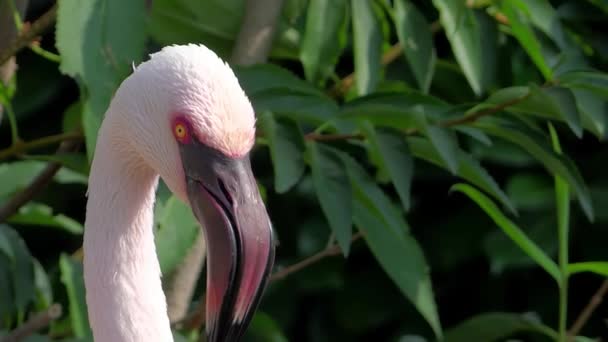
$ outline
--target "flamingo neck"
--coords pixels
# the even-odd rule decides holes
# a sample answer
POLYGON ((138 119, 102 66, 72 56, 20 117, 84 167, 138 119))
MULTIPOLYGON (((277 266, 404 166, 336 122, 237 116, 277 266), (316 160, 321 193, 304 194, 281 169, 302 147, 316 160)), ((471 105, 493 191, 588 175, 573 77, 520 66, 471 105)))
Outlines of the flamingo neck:
POLYGON ((112 118, 107 116, 101 127, 90 175, 83 248, 84 252, 84 276, 89 319, 95 341, 125 342, 130 341, 173 341, 160 278, 161 274, 155 248, 153 230, 153 208, 158 175, 129 150, 129 144, 121 141, 112 124, 112 118))

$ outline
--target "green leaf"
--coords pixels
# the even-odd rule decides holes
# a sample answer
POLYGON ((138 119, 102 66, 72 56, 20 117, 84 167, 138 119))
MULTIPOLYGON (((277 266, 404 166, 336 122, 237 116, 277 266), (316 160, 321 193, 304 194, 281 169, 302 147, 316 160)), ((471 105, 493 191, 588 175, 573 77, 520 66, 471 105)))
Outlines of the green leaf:
POLYGON ((538 40, 529 25, 528 11, 525 3, 519 0, 512 0, 510 1, 503 1, 501 7, 502 11, 509 20, 510 26, 513 34, 517 39, 546 79, 548 80, 552 79, 552 72, 547 64, 543 55, 542 54, 542 48, 538 40))
POLYGON ((41 203, 30 202, 19 209, 20 210, 8 219, 9 223, 16 224, 29 225, 44 226, 56 228, 75 234, 83 234, 84 229, 81 223, 62 214, 53 215, 53 208, 41 203))
POLYGON ((42 265, 41 265, 37 259, 33 259, 34 271, 34 280, 36 292, 38 300, 38 308, 43 309, 48 308, 53 302, 53 294, 51 284, 48 276, 42 265))
POLYGON ((149 27, 152 38, 163 45, 197 43, 203 43, 225 59, 229 57, 241 24, 244 11, 244 2, 240 0, 209 0, 205 1, 189 0, 176 1, 168 0, 154 0, 152 4, 149 27))
POLYGON ((170 274, 175 268, 184 258, 197 240, 201 230, 197 220, 195 218, 190 207, 172 195, 166 202, 156 209, 156 218, 158 229, 155 233, 155 241, 161 272, 165 276, 170 274))
POLYGON ((420 107, 429 108, 428 112, 434 109, 445 108, 443 103, 430 97, 424 97, 414 93, 407 94, 395 93, 387 94, 374 94, 357 98, 344 104, 340 111, 340 118, 349 119, 364 119, 368 120, 376 126, 382 126, 405 130, 415 128, 419 128, 420 124, 416 117, 420 107), (421 105, 420 101, 426 101, 421 105))
POLYGON ((352 191, 349 183, 346 169, 339 152, 332 148, 324 145, 313 142, 306 142, 307 150, 312 173, 314 187, 322 210, 327 220, 344 255, 347 256, 349 252, 352 233, 352 191))
POLYGON ((8 236, 4 233, 4 229, 0 229, 0 250, 8 259, 9 260, 13 261, 15 257, 15 255, 8 236))
MULTIPOLYGON (((37 161, 18 161, 14 162, 0 164, 0 179, 4 180, 0 184, 0 199, 4 198, 22 189, 31 183, 34 178, 46 167, 46 163, 37 161)), ((66 169, 62 169, 55 175, 54 180, 60 183, 76 183, 87 184, 87 179, 86 177, 66 169)))
POLYGON ((465 321, 446 331, 444 342, 494 341, 503 340, 515 334, 525 332, 534 332, 543 334, 557 340, 557 333, 550 328, 532 319, 519 314, 496 312, 490 312, 475 316, 465 321))
POLYGON ((576 273, 589 272, 595 273, 603 276, 608 277, 608 262, 594 261, 589 262, 570 263, 567 267, 568 273, 571 275, 576 273))
POLYGON ((495 62, 495 43, 491 36, 495 29, 486 24, 486 22, 471 9, 467 7, 465 1, 457 0, 433 0, 434 5, 440 11, 440 20, 452 47, 453 52, 467 79, 472 89, 476 95, 482 94, 488 86, 488 79, 494 72, 492 69, 495 62))
POLYGON ((7 279, 12 279, 12 285, 13 302, 18 313, 21 317, 25 312, 26 307, 34 298, 35 293, 34 284, 34 272, 33 259, 24 241, 14 229, 4 224, 0 224, 0 234, 4 235, 10 243, 14 257, 10 261, 10 268, 12 276, 7 279))
POLYGON ((306 122, 317 125, 323 124, 332 118, 337 114, 339 109, 337 104, 331 99, 324 95, 318 95, 307 93, 294 92, 288 89, 276 88, 255 93, 251 100, 256 113, 268 111, 277 114, 283 115, 293 120, 306 122))
POLYGON ((423 252, 416 240, 408 234, 409 228, 399 214, 395 215, 395 211, 389 200, 382 192, 375 183, 353 159, 343 154, 343 158, 347 165, 348 172, 354 192, 354 206, 353 217, 354 221, 380 265, 401 291, 412 303, 429 324, 437 337, 441 340, 442 332, 433 292, 429 269, 423 252))
POLYGON ((270 315, 260 311, 257 311, 253 317, 250 326, 247 330, 245 339, 253 341, 283 342, 288 342, 287 338, 281 330, 281 328, 270 315))
POLYGON ((279 193, 286 193, 291 187, 295 185, 304 173, 305 169, 305 163, 303 157, 305 149, 304 139, 299 127, 296 122, 284 120, 276 120, 271 112, 263 112, 258 117, 258 122, 262 131, 264 132, 264 137, 268 140, 273 167, 275 175, 275 190, 279 193))
POLYGON ((556 154, 548 143, 547 138, 536 131, 522 125, 515 124, 515 122, 494 118, 487 118, 482 122, 478 122, 474 125, 487 133, 504 139, 514 144, 519 146, 540 161, 550 172, 558 174, 565 179, 568 183, 576 192, 581 207, 589 220, 593 221, 594 214, 589 191, 582 177, 573 162, 565 156, 556 154))
POLYGON ((531 240, 527 236, 517 225, 507 218, 493 202, 482 193, 467 184, 457 184, 452 187, 450 191, 459 191, 465 194, 479 205, 493 220, 515 244, 519 246, 528 256, 534 260, 548 273, 557 281, 559 282, 561 278, 560 270, 555 262, 550 258, 531 240))
POLYGON ((607 136, 608 104, 605 100, 597 96, 589 90, 572 88, 571 90, 576 101, 576 105, 581 116, 585 127, 587 127, 597 135, 601 139, 607 136))
MULTIPOLYGON (((489 260, 492 273, 496 274, 500 274, 508 269, 518 269, 535 267, 536 263, 524 252, 516 246, 513 243, 501 230, 495 230, 485 237, 483 243, 483 250, 489 260)), ((558 244, 555 238, 555 220, 541 219, 533 224, 527 229, 527 233, 531 240, 535 242, 547 255, 555 255, 558 248, 558 244)))
POLYGON ((406 0, 396 0, 394 4, 394 12, 397 34, 402 47, 404 55, 415 77, 421 92, 428 93, 433 76, 436 59, 436 55, 429 23, 413 4, 406 0))
POLYGON ((351 0, 354 49, 354 59, 356 79, 356 84, 359 95, 367 95, 375 90, 379 81, 382 67, 381 63, 383 38, 379 18, 375 11, 374 4, 372 1, 367 1, 351 0))
POLYGON ((59 259, 59 265, 61 280, 66 289, 69 303, 69 314, 71 322, 71 326, 75 336, 81 338, 92 339, 92 335, 89 324, 86 307, 85 292, 82 263, 75 261, 66 254, 62 253, 59 259))
POLYGON ((272 89, 283 89, 293 93, 307 94, 312 95, 324 96, 322 92, 309 83, 299 78, 289 70, 274 64, 255 64, 247 66, 235 66, 234 70, 239 80, 240 85, 249 96, 252 97, 259 93, 272 89))
POLYGON ((553 207, 553 198, 554 192, 549 178, 543 175, 528 173, 518 173, 509 178, 505 187, 507 193, 509 197, 515 204, 518 208, 531 211, 541 210, 545 210, 553 207))
POLYGON ((338 59, 346 43, 346 32, 348 25, 347 15, 348 11, 348 4, 346 0, 310 0, 307 12, 305 29, 300 54, 300 58, 302 62, 306 79, 311 81, 315 84, 323 84, 327 77, 330 76, 338 59))
POLYGON ((378 166, 381 170, 389 175, 405 210, 408 211, 410 207, 410 195, 413 172, 414 162, 403 134, 392 130, 380 129, 375 129, 370 123, 364 123, 362 126, 368 139, 370 148, 373 154, 378 156, 378 166))
POLYGON ((89 172, 89 165, 86 156, 80 153, 60 153, 62 154, 44 155, 24 155, 23 158, 30 160, 36 160, 50 162, 55 162, 60 164, 65 167, 85 176, 88 176, 89 172))
POLYGON ((567 88, 559 87, 541 88, 534 86, 532 88, 523 86, 514 86, 501 89, 492 94, 485 102, 469 110, 468 113, 472 113, 485 108, 499 107, 505 107, 504 110, 509 112, 533 115, 543 118, 563 121, 567 124, 577 137, 582 137, 581 120, 576 105, 575 99, 571 91, 567 88))
MULTIPOLYGON (((480 164, 477 160, 473 158, 462 150, 458 150, 456 157, 458 162, 457 171, 458 176, 470 182, 485 191, 499 201, 513 213, 517 212, 515 207, 507 195, 502 191, 497 183, 492 177, 480 164)), ((447 169, 446 163, 439 155, 428 140, 417 137, 411 137, 407 140, 413 156, 447 169)))
POLYGON ((83 109, 82 102, 78 101, 70 105, 64 112, 63 117, 62 129, 65 133, 77 131, 82 125, 82 115, 83 109))
POLYGON ((605 99, 608 99, 608 74, 597 71, 598 72, 582 71, 571 71, 560 76, 560 84, 565 87, 588 90, 605 99))
POLYGON ((87 94, 83 107, 83 124, 88 155, 90 161, 94 152, 97 135, 102 119, 115 90, 127 74, 131 72, 132 63, 137 62, 142 58, 146 34, 145 13, 144 0, 129 1, 126 5, 118 0, 96 0, 83 2, 78 0, 60 0, 57 17, 56 46, 61 55, 60 71, 80 81, 86 86, 87 94))

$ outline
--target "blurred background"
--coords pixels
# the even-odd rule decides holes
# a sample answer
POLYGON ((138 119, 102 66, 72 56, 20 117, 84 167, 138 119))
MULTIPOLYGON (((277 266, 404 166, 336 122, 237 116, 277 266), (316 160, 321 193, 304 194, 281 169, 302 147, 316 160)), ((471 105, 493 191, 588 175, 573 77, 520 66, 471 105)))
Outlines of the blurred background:
MULTIPOLYGON (((608 85, 608 1, 602 0, 146 0, 0 0, 0 64, 2 73, 0 139, 0 339, 36 341, 92 341, 87 320, 81 264, 88 173, 100 121, 118 84, 150 54, 169 44, 203 43, 231 64, 256 110, 259 136, 251 155, 253 168, 278 237, 275 273, 245 338, 249 341, 566 341, 571 334, 581 341, 608 339, 608 306, 601 297, 608 291, 608 185, 606 136, 608 85)), ((204 321, 201 317, 205 290, 204 243, 189 209, 160 184, 155 207, 156 244, 176 340, 198 340, 204 321)))

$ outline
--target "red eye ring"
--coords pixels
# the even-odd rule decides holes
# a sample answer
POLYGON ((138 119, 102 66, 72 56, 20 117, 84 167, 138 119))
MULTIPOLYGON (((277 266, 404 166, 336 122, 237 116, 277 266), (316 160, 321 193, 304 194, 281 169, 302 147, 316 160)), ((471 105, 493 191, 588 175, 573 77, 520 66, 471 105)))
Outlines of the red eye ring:
POLYGON ((173 134, 178 141, 182 143, 190 143, 190 125, 188 121, 180 117, 178 117, 173 120, 172 128, 173 134))

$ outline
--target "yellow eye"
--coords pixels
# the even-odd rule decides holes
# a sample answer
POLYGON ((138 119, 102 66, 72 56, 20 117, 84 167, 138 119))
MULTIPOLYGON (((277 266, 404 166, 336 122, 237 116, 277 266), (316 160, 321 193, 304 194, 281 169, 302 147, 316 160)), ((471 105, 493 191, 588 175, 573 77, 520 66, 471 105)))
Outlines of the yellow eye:
POLYGON ((187 133, 186 128, 182 123, 177 123, 179 124, 176 124, 174 129, 176 137, 180 139, 182 139, 186 137, 187 133))

